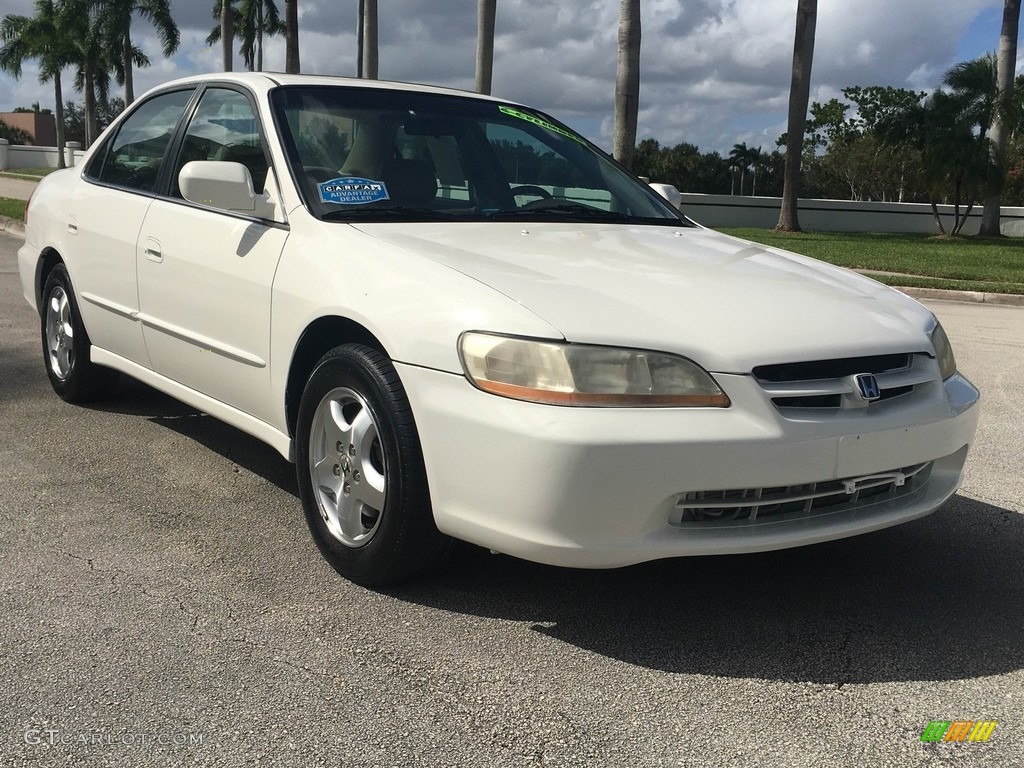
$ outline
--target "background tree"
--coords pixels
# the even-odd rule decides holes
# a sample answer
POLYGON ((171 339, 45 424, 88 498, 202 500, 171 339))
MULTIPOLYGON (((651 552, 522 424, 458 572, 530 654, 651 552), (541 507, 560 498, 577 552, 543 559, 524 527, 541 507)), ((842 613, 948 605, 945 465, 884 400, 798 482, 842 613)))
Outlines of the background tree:
POLYGON ((377 0, 363 0, 362 36, 363 40, 362 77, 369 79, 378 79, 378 23, 377 0))
POLYGON ((76 50, 63 27, 54 0, 36 0, 34 17, 7 15, 0 23, 0 68, 16 78, 21 78, 23 61, 34 58, 39 61, 39 79, 42 84, 52 80, 54 87, 56 133, 58 153, 57 168, 65 168, 65 139, 61 73, 63 68, 72 62, 76 50))
POLYGON ((286 54, 285 72, 291 74, 299 74, 300 68, 298 22, 297 0, 285 0, 286 54))
POLYGON ((85 139, 83 143, 86 148, 92 144, 99 135, 97 116, 97 100, 106 101, 110 83, 110 72, 113 68, 99 9, 94 0, 64 0, 57 5, 59 24, 67 31, 68 37, 72 42, 72 64, 75 69, 74 87, 83 95, 85 127, 85 139))
POLYGON ((628 168, 632 168, 634 147, 636 140, 639 105, 641 27, 640 0, 621 0, 617 53, 617 72, 615 90, 613 151, 615 159, 628 168))
POLYGON ((475 89, 478 93, 491 94, 493 63, 493 54, 495 30, 496 0, 478 0, 477 21, 477 40, 475 78, 475 89))
MULTIPOLYGON (((239 52, 246 68, 250 71, 263 71, 263 36, 285 35, 285 25, 280 19, 279 11, 274 0, 241 0, 240 4, 233 11, 232 25, 235 38, 240 41, 239 52)), ((220 25, 214 27, 207 39, 207 43, 214 43, 221 38, 222 30, 220 25)))
POLYGON ((162 52, 165 57, 171 56, 178 48, 180 41, 180 32, 170 13, 170 0, 104 0, 100 5, 100 14, 105 36, 110 46, 110 58, 112 63, 116 63, 117 80, 124 86, 124 101, 129 106, 134 100, 133 66, 147 67, 151 64, 145 54, 132 44, 131 29, 133 18, 137 16, 151 23, 160 39, 162 52))
POLYGON ((798 220, 797 199, 805 124, 809 98, 810 79, 813 56, 816 21, 817 0, 798 0, 788 118, 785 181, 780 216, 776 229, 783 231, 801 231, 798 220))
MULTIPOLYGON (((224 71, 232 71, 233 65, 234 16, 233 0, 220 0, 215 18, 219 19, 219 32, 222 44, 222 51, 224 71)), ((217 42, 208 38, 207 43, 217 42)))
POLYGON ((1016 65, 1018 34, 1020 18, 1021 0, 1005 0, 997 58, 997 73, 996 108, 993 113, 990 127, 991 147, 991 157, 994 173, 985 198, 979 235, 1000 236, 1001 194, 1007 177, 1007 149, 1009 136, 1004 115, 1008 96, 1013 90, 1016 65))

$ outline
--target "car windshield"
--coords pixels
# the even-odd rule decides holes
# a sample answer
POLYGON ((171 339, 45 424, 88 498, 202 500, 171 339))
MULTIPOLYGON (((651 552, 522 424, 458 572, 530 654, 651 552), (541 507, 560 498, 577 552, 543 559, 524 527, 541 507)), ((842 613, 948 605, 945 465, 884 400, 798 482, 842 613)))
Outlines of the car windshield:
POLYGON ((659 224, 679 227, 690 223, 650 189, 569 128, 529 108, 480 99, 415 91, 339 86, 286 86, 275 89, 271 97, 276 121, 294 175, 308 208, 319 218, 330 221, 431 221, 436 220, 555 221, 659 224))

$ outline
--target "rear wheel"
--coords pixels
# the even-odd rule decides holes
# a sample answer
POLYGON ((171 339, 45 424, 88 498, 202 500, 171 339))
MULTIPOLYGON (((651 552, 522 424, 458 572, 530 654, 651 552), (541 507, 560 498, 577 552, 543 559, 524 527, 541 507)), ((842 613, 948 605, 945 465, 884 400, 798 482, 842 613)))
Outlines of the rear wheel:
POLYGON ((48 377, 55 392, 67 402, 76 403, 94 400, 109 393, 116 384, 117 376, 115 371, 92 363, 90 355, 91 344, 81 319, 77 302, 66 267, 58 263, 47 275, 42 295, 41 330, 43 353, 48 377))
POLYGON ((451 549, 451 540, 437 531, 434 524, 422 454, 412 412, 403 387, 391 362, 377 350, 358 344, 344 344, 321 358, 304 389, 297 421, 297 470, 299 489, 307 522, 319 549, 336 570, 350 580, 368 586, 383 585, 411 577, 439 564, 451 549))

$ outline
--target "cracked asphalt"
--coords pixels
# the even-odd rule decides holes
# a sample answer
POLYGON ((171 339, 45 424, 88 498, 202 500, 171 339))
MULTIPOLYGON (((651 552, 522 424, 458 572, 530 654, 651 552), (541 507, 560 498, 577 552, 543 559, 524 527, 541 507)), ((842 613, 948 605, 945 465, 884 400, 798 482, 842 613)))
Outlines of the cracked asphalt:
POLYGON ((262 443, 141 385, 126 381, 109 401, 89 408, 66 406, 51 392, 42 365, 36 318, 21 297, 14 255, 20 241, 0 234, 0 714, 0 766, 488 766, 1024 766, 1024 308, 935 302, 964 370, 984 391, 982 424, 960 495, 930 518, 867 536, 798 550, 756 555, 678 560, 613 571, 572 571, 534 565, 467 547, 445 573, 415 585, 375 593, 341 580, 318 555, 301 518, 293 469, 262 443), (998 720, 988 743, 921 744, 920 732, 935 719, 998 720))

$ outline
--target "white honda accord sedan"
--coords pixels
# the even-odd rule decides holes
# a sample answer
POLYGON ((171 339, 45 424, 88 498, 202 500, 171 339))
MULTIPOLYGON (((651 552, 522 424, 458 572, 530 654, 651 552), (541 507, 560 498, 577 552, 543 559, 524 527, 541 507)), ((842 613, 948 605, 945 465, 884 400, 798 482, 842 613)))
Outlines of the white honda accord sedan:
POLYGON ((341 575, 370 586, 409 577, 440 563, 456 538, 529 560, 564 566, 614 567, 665 557, 772 550, 862 534, 930 514, 955 492, 977 426, 979 393, 957 370, 948 339, 932 313, 908 297, 862 276, 817 261, 725 236, 695 225, 573 130, 537 110, 507 101, 425 86, 258 73, 213 75, 174 81, 147 93, 107 130, 78 167, 45 177, 31 200, 19 263, 25 298, 39 311, 44 365, 56 394, 72 403, 110 394, 115 371, 132 376, 268 443, 296 465, 302 505, 316 544, 341 575))

